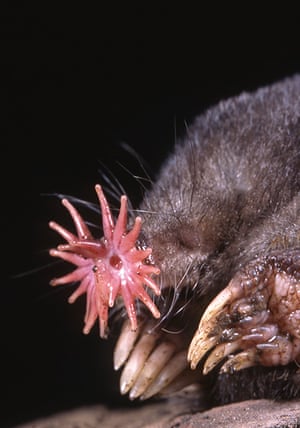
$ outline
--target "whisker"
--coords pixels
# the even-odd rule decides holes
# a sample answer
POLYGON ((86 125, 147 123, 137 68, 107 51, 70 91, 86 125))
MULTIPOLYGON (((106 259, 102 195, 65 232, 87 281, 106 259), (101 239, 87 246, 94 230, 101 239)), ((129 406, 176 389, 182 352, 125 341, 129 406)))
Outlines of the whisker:
POLYGON ((77 205, 83 206, 98 214, 100 213, 99 205, 74 196, 72 195, 59 193, 53 192, 55 193, 41 193, 40 195, 42 196, 55 197, 61 200, 64 199, 68 199, 72 204, 77 205))
POLYGON ((141 209, 134 209, 133 212, 136 213, 152 214, 156 214, 157 216, 158 212, 157 211, 153 211, 141 209))
POLYGON ((106 189, 108 190, 112 189, 115 193, 117 201, 119 201, 120 197, 124 194, 126 194, 125 188, 123 186, 112 171, 102 162, 99 159, 99 165, 100 163, 102 169, 98 169, 98 172, 103 178, 110 187, 110 188, 106 189))
POLYGON ((118 165, 134 179, 135 179, 144 191, 148 189, 147 188, 144 184, 144 182, 152 184, 152 181, 149 179, 135 174, 129 170, 126 166, 119 162, 118 161, 118 165))
MULTIPOLYGON (((120 144, 123 149, 124 150, 128 152, 131 156, 137 160, 140 167, 145 175, 146 178, 142 179, 145 181, 148 181, 152 186, 153 182, 153 181, 150 175, 146 169, 145 167, 146 163, 145 159, 144 159, 130 146, 126 143, 125 142, 121 142, 120 144)), ((147 165, 148 169, 150 170, 148 163, 147 165)), ((135 176, 132 177, 136 178, 136 177, 140 178, 141 177, 135 176)))
POLYGON ((185 330, 185 327, 182 328, 177 330, 171 330, 164 327, 161 330, 166 333, 175 335, 180 334, 185 330))
MULTIPOLYGON (((128 211, 131 217, 133 214, 133 206, 130 198, 129 198, 125 188, 117 178, 108 167, 104 165, 100 160, 99 162, 104 170, 106 170, 106 174, 103 170, 98 169, 98 173, 99 172, 103 179, 103 180, 108 184, 103 186, 103 190, 108 194, 116 201, 117 205, 119 205, 120 199, 122 195, 126 195, 127 197, 128 211)), ((113 212, 117 209, 112 208, 113 212)))
POLYGON ((192 265, 192 261, 187 267, 179 282, 177 283, 176 287, 180 287, 183 282, 189 273, 192 265))
POLYGON ((50 262, 41 266, 28 270, 27 271, 16 274, 12 274, 10 277, 12 278, 10 279, 18 279, 26 277, 30 275, 37 274, 35 273, 41 272, 49 268, 51 268, 57 265, 62 264, 62 261, 58 260, 56 261, 50 262))
POLYGON ((36 296, 34 300, 35 303, 37 303, 49 298, 49 297, 60 294, 65 293, 66 293, 66 290, 73 289, 76 285, 77 284, 75 281, 74 283, 70 283, 65 285, 62 287, 56 286, 58 287, 50 287, 52 288, 48 291, 39 296, 36 296))
POLYGON ((121 195, 126 194, 125 190, 121 184, 116 179, 111 172, 109 172, 113 177, 114 181, 118 183, 114 183, 112 179, 105 173, 99 169, 98 170, 102 178, 106 183, 106 185, 102 185, 103 190, 108 194, 114 199, 118 202, 119 202, 121 195))

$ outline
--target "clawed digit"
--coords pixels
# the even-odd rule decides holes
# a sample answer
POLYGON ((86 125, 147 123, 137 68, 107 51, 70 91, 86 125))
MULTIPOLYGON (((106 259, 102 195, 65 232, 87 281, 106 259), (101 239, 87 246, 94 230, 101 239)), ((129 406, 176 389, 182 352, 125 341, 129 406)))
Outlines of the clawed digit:
POLYGON ((160 330, 155 331, 155 325, 153 321, 145 323, 139 322, 139 330, 135 332, 131 331, 129 321, 125 321, 119 338, 115 348, 114 357, 114 365, 116 370, 123 367, 120 380, 120 390, 123 395, 128 393, 131 400, 138 398, 144 400, 158 394, 170 393, 180 389, 189 384, 197 381, 202 376, 200 372, 194 372, 189 368, 187 358, 187 350, 182 347, 183 341, 179 334, 174 337, 171 335, 165 334, 160 330))
POLYGON ((300 359, 300 251, 295 250, 279 255, 273 255, 254 261, 242 272, 238 272, 223 291, 210 303, 203 315, 189 348, 188 359, 193 370, 204 359, 203 372, 204 376, 220 364, 219 373, 230 373, 256 365, 271 366, 283 366, 300 359))

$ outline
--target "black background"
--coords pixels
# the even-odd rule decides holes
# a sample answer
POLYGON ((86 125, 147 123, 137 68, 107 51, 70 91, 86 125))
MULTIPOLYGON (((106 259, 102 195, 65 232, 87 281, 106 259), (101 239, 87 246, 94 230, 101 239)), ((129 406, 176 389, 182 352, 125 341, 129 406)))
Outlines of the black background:
POLYGON ((121 399, 118 393, 118 374, 113 373, 111 359, 113 341, 100 341, 96 327, 88 337, 81 333, 84 308, 84 298, 69 306, 66 298, 72 293, 69 287, 50 288, 49 279, 68 269, 52 263, 47 250, 60 242, 58 236, 48 229, 48 221, 54 218, 65 225, 71 224, 57 198, 46 195, 56 193, 70 194, 96 203, 94 183, 104 183, 98 170, 107 168, 120 180, 136 205, 141 197, 140 188, 119 162, 135 174, 142 174, 137 160, 123 149, 121 143, 126 143, 144 159, 150 174, 155 173, 179 136, 194 116, 219 100, 274 81, 300 71, 299 16, 295 10, 264 11, 260 10, 221 10, 217 4, 210 13, 195 7, 166 5, 152 9, 145 6, 129 7, 115 3, 105 7, 96 2, 35 4, 26 2, 26 6, 7 8, 1 14, 1 144, 1 226, 2 230, 1 333, 1 388, 2 392, 0 426, 8 426, 60 410, 97 402, 129 405, 127 398, 121 399))

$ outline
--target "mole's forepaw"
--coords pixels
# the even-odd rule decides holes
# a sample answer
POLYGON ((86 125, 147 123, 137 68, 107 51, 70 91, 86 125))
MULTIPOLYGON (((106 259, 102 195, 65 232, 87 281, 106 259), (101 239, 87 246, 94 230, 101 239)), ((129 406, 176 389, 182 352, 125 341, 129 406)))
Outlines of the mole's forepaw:
POLYGON ((270 366, 287 365, 293 361, 300 361, 300 249, 287 251, 283 253, 270 255, 253 261, 235 275, 226 288, 216 296, 207 308, 202 317, 188 351, 188 359, 193 370, 209 351, 209 354, 203 366, 203 375, 207 373, 220 364, 220 373, 233 372, 248 367, 257 365, 270 366))
POLYGON ((127 319, 124 324, 114 352, 114 366, 116 371, 124 365, 120 380, 120 390, 122 394, 128 393, 131 400, 138 398, 144 400, 158 394, 169 394, 197 381, 203 375, 199 372, 194 372, 189 368, 187 358, 187 344, 181 333, 175 334, 165 333, 161 330, 156 331, 154 328, 155 324, 151 321, 138 323, 138 329, 133 332, 127 319))

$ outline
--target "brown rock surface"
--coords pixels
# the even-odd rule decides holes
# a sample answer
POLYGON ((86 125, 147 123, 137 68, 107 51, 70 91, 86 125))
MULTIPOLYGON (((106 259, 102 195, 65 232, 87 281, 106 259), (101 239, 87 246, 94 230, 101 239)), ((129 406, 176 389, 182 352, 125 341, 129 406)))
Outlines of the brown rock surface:
POLYGON ((285 402, 276 402, 269 400, 253 400, 236 403, 199 412, 199 400, 195 398, 195 391, 189 390, 168 400, 149 403, 133 408, 111 408, 101 405, 88 406, 60 413, 15 427, 16 428, 139 428, 192 428, 196 427, 251 428, 293 428, 300 427, 300 400, 285 402))

